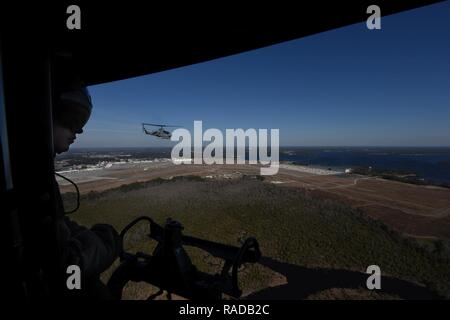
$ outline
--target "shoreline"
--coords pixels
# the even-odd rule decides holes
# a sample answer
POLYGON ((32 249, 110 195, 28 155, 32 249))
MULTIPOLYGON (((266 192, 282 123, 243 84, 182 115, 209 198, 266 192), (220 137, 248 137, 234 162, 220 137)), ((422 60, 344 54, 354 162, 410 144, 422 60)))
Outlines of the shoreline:
POLYGON ((334 175, 343 174, 346 172, 342 171, 338 171, 330 169, 326 169, 322 166, 308 166, 291 163, 287 162, 285 163, 281 162, 279 165, 279 168, 289 170, 296 171, 313 174, 316 175, 334 175))

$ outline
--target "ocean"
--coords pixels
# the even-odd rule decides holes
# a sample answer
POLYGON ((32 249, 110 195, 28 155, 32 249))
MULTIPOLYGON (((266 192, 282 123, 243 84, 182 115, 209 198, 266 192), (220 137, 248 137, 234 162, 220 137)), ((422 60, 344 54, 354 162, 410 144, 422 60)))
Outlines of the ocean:
POLYGON ((375 170, 380 171, 393 171, 417 174, 417 178, 429 183, 450 185, 450 147, 282 147, 280 150, 280 161, 288 161, 298 164, 330 168, 333 170, 343 170, 354 167, 371 167, 375 170))

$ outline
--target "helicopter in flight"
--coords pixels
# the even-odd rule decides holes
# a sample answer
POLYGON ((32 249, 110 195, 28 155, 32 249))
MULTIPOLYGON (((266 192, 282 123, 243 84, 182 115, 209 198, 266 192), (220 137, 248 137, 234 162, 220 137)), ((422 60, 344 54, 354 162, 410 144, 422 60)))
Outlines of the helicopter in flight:
POLYGON ((145 134, 152 135, 158 137, 162 139, 170 139, 172 135, 170 131, 164 130, 164 128, 169 127, 181 127, 179 126, 170 125, 158 124, 142 123, 142 127, 145 134), (159 129, 153 130, 149 130, 145 127, 148 126, 155 127, 159 127, 159 129))

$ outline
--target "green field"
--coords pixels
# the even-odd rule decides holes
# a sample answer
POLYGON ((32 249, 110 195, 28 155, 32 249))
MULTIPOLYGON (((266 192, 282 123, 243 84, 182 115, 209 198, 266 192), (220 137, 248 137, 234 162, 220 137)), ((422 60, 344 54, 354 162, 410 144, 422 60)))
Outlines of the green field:
MULTIPOLYGON (((402 237, 380 222, 372 220, 357 211, 342 203, 312 196, 303 190, 273 185, 253 177, 231 180, 214 180, 195 177, 180 177, 170 180, 159 179, 143 183, 138 183, 99 193, 92 192, 82 197, 80 210, 70 218, 88 227, 96 223, 110 223, 119 231, 136 216, 148 215, 161 225, 168 216, 179 221, 185 226, 184 233, 198 237, 238 246, 242 240, 251 235, 258 239, 263 256, 262 264, 247 266, 242 269, 241 285, 245 294, 252 293, 251 298, 296 299, 381 299, 443 297, 448 299, 450 295, 450 256, 447 246, 441 242, 424 244, 402 237), (382 291, 370 291, 365 288, 366 267, 373 264, 378 265, 382 273, 382 291)), ((145 229, 137 227, 126 240, 125 247, 129 250, 142 250, 150 253, 155 244, 145 239, 145 229)), ((187 249, 194 263, 202 270, 213 272, 220 269, 219 263, 198 249, 187 249)), ((133 284, 127 287, 124 297, 130 299, 142 299, 154 288, 133 284)), ((114 268, 103 274, 105 282, 114 268)))

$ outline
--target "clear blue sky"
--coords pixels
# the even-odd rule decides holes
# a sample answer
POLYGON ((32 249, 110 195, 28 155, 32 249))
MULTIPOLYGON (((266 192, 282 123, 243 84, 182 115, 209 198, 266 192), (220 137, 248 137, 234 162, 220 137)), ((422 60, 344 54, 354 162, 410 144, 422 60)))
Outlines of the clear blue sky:
POLYGON ((202 120, 204 129, 209 128, 280 128, 280 145, 319 146, 450 146, 450 0, 442 3, 382 18, 382 29, 371 31, 366 28, 365 22, 272 46, 203 63, 141 77, 89 87, 95 107, 91 119, 73 147, 171 146, 176 143, 144 135, 141 128, 141 122, 165 123, 180 125, 192 130, 194 120, 202 120))

